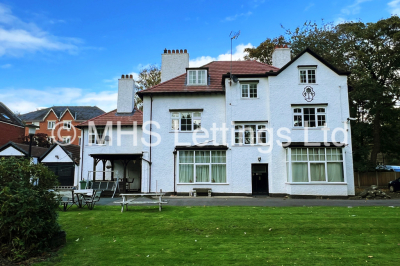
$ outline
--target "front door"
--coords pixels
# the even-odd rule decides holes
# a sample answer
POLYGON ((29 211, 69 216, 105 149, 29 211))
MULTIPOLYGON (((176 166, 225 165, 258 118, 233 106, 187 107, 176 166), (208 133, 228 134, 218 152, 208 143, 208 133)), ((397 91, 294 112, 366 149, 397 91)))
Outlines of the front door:
POLYGON ((252 194, 255 195, 268 195, 268 165, 266 164, 253 164, 252 167, 252 194))

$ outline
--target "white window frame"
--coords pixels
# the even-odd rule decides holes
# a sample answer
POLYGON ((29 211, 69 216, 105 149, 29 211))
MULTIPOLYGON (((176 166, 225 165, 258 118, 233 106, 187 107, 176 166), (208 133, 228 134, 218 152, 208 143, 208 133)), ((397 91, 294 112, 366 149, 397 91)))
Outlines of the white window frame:
POLYGON ((306 147, 301 147, 297 148, 286 148, 286 166, 287 182, 294 184, 342 184, 347 183, 346 171, 345 156, 345 152, 344 148, 340 147, 325 148, 319 147, 314 147, 310 148, 306 147), (308 178, 308 182, 294 182, 293 180, 292 163, 307 163, 308 178), (328 163, 342 163, 343 175, 343 182, 328 182, 328 163), (311 164, 320 164, 325 164, 325 181, 311 181, 311 164), (307 149, 307 160, 292 160, 292 153, 293 149, 307 149), (310 149, 319 149, 324 150, 324 160, 310 160, 310 149), (328 149, 339 149, 341 152, 342 160, 328 160, 328 149))
POLYGON ((207 74, 207 70, 205 69, 200 69, 196 70, 187 70, 187 85, 207 85, 208 76, 207 74), (201 79, 199 72, 204 74, 204 79, 201 79), (193 73, 194 75, 194 79, 193 81, 191 77, 193 73))
POLYGON ((267 125, 265 124, 235 124, 235 128, 234 141, 235 145, 240 145, 238 146, 245 145, 247 146, 252 145, 266 145, 268 141, 267 136, 268 136, 267 131, 267 125), (249 139, 254 141, 250 141, 250 143, 246 143, 246 138, 245 134, 246 132, 246 128, 251 130, 251 126, 255 126, 255 131, 249 130, 250 133, 253 133, 253 137, 249 139), (262 142, 261 139, 265 139, 265 142, 262 142))
POLYGON ((81 143, 82 139, 81 136, 78 136, 78 145, 81 146, 82 145, 82 141, 81 143))
POLYGON ((244 99, 257 99, 258 97, 258 88, 257 83, 244 83, 246 84, 241 84, 241 98, 244 99), (255 86, 255 96, 254 97, 254 93, 252 96, 251 94, 251 89, 254 89, 254 88, 251 88, 251 86, 255 86), (247 93, 244 94, 243 91, 244 88, 247 88, 247 93))
POLYGON ((64 136, 62 137, 63 143, 70 144, 71 142, 71 136, 64 136))
POLYGON ((179 160, 179 153, 182 151, 178 151, 177 158, 177 166, 178 164, 177 171, 177 184, 227 184, 228 182, 227 164, 226 162, 227 158, 226 154, 226 150, 184 150, 187 151, 192 151, 193 153, 193 163, 180 163, 179 160), (179 179, 180 174, 179 173, 179 166, 180 164, 193 165, 193 178, 192 182, 186 183, 180 182, 179 179), (219 183, 213 182, 212 173, 212 165, 225 165, 226 169, 225 170, 226 175, 225 178, 225 183, 219 183), (207 182, 196 182, 196 166, 198 165, 209 165, 209 181, 207 182), (196 156, 196 152, 200 152, 199 151, 205 152, 209 152, 210 155, 209 160, 210 158, 209 163, 196 163, 195 156, 196 156), (212 152, 214 151, 220 151, 225 152, 225 163, 212 163, 212 152))
POLYGON ((88 131, 88 141, 89 145, 98 145, 103 146, 101 145, 105 145, 105 139, 103 143, 102 140, 101 140, 105 131, 105 128, 99 128, 95 127, 97 128, 91 128, 96 130, 94 131, 88 131), (100 133, 102 134, 99 134, 100 133))
POLYGON ((317 78, 316 80, 317 74, 317 68, 315 67, 300 67, 298 68, 299 72, 299 83, 302 84, 317 84, 317 78), (314 71, 314 82, 310 82, 309 77, 311 71, 314 71), (305 71, 305 82, 302 81, 302 71, 305 71))
POLYGON ((320 128, 327 127, 327 106, 309 106, 306 105, 302 106, 292 106, 292 124, 294 128, 320 128), (315 122, 315 126, 310 126, 308 123, 306 127, 305 118, 306 115, 304 111, 305 107, 307 109, 314 109, 314 114, 315 118, 313 122, 315 122), (325 121, 324 125, 319 125, 319 121, 325 121), (300 126, 297 117, 301 117, 300 126), (325 118, 325 120, 320 119, 323 115, 325 118), (300 113, 299 111, 300 108, 300 113), (323 111, 321 110, 324 109, 323 111))
POLYGON ((64 121, 63 122, 63 129, 71 129, 72 126, 71 121, 66 120, 64 121))
POLYGON ((51 120, 49 121, 48 122, 47 129, 54 129, 55 127, 56 121, 51 120), (49 125, 52 124, 52 127, 49 125))
POLYGON ((170 117, 171 115, 171 131, 178 132, 192 132, 196 130, 201 130, 202 111, 191 111, 189 110, 187 111, 171 112, 170 117), (191 130, 182 130, 182 114, 184 113, 190 113, 191 115, 191 130), (199 121, 200 121, 200 125, 196 124, 194 120, 199 121), (179 126, 177 127, 179 128, 174 128, 175 125, 179 126), (198 127, 194 130, 195 125, 198 127), (178 120, 178 123, 175 121, 178 120))

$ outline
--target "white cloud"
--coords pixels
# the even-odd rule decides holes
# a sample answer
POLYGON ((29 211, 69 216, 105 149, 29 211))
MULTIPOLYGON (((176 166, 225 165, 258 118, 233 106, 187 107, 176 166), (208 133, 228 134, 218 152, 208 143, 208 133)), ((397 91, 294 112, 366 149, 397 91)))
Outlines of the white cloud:
POLYGON ((308 11, 310 8, 314 6, 314 3, 309 3, 309 4, 304 10, 304 11, 308 11))
POLYGON ((253 14, 251 13, 253 12, 249 11, 246 13, 235 14, 234 16, 230 16, 226 17, 223 21, 227 22, 229 21, 233 21, 240 17, 247 17, 253 14))
MULTIPOLYGON (((189 66, 192 67, 197 67, 202 66, 210 62, 215 61, 230 61, 231 59, 231 54, 228 50, 225 54, 221 54, 216 57, 206 56, 204 56, 198 57, 189 61, 189 66)), ((234 51, 233 52, 232 56, 232 60, 236 61, 237 60, 243 60, 243 58, 246 54, 244 51, 245 48, 253 48, 254 46, 250 43, 246 44, 240 44, 236 46, 234 51)))
POLYGON ((7 69, 5 68, 10 68, 13 66, 10 64, 3 64, 5 65, 1 65, 0 68, 7 69))
POLYGON ((105 111, 110 111, 116 108, 117 100, 117 93, 115 90, 111 91, 104 91, 94 92, 77 88, 48 88, 43 90, 31 89, 20 89, 6 88, 0 90, 1 101, 7 105, 12 111, 16 112, 25 113, 36 110, 39 107, 47 107, 64 105, 76 105, 97 106, 105 111))
POLYGON ((393 15, 397 14, 396 15, 400 16, 400 0, 396 0, 392 1, 387 4, 389 7, 389 12, 393 15))
POLYGON ((11 9, 5 5, 0 3, 0 56, 6 55, 13 56, 21 56, 27 52, 33 52, 46 50, 76 52, 78 48, 77 44, 81 42, 79 39, 73 38, 64 38, 55 36, 42 30, 34 23, 28 23, 13 15, 11 9))
POLYGON ((370 0, 357 0, 351 5, 347 6, 341 10, 341 13, 345 15, 352 15, 357 14, 359 13, 361 9, 361 5, 362 3, 372 1, 370 0))

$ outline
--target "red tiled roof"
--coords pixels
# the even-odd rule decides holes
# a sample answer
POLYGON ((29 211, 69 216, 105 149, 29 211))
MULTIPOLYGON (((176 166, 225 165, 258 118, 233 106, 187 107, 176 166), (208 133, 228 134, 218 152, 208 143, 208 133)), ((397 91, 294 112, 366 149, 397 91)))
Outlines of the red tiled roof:
POLYGON ((84 127, 89 125, 89 121, 93 121, 96 126, 105 125, 110 121, 113 125, 117 125, 118 120, 120 123, 121 121, 121 125, 130 125, 132 126, 134 121, 136 121, 138 126, 143 124, 143 112, 135 108, 133 114, 117 114, 117 109, 88 120, 84 122, 77 125, 77 127, 84 127))
MULTIPOLYGON (((209 71, 208 72, 210 79, 209 85, 205 86, 186 86, 186 73, 172 79, 159 84, 153 87, 140 92, 138 94, 160 93, 171 92, 224 92, 224 87, 221 83, 222 75, 231 72, 231 61, 214 61, 202 66, 204 67, 208 67, 209 71)), ((272 70, 274 73, 280 69, 273 66, 265 64, 255 61, 232 61, 232 74, 263 74, 272 70)))

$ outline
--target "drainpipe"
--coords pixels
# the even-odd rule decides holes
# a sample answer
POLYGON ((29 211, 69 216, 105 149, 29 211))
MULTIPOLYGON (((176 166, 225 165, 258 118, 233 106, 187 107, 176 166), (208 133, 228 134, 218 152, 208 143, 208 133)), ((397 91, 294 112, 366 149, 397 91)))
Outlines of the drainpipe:
POLYGON ((173 152, 174 156, 174 172, 173 176, 174 180, 174 193, 176 196, 176 156, 177 152, 175 151, 173 152))
MULTIPOLYGON (((82 146, 81 162, 81 179, 79 180, 82 180, 83 175, 84 155, 84 143, 85 131, 83 127, 82 129, 82 134, 83 132, 82 136, 83 135, 81 144, 82 146)), ((78 185, 79 187, 79 184, 78 185)))
POLYGON ((151 102, 150 111, 150 143, 149 160, 150 161, 149 168, 149 194, 151 191, 151 177, 152 155, 152 134, 151 136, 152 128, 152 101, 153 103, 152 95, 150 95, 151 102))

